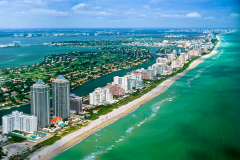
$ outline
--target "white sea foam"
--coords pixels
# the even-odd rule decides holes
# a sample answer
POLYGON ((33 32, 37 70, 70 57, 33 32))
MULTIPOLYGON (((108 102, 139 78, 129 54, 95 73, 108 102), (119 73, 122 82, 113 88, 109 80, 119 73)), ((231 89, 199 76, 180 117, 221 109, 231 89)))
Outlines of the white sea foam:
POLYGON ((133 117, 136 117, 136 114, 132 114, 133 117))
MULTIPOLYGON (((110 145, 112 146, 105 148, 102 150, 97 151, 92 153, 89 155, 84 157, 82 160, 93 160, 97 158, 97 156, 101 155, 105 153, 108 153, 109 150, 113 150, 111 149, 115 146, 114 145, 110 145)), ((99 148, 104 148, 100 146, 99 146, 99 148)))
POLYGON ((130 134, 134 127, 131 127, 127 129, 126 133, 129 134, 130 134))
POLYGON ((197 75, 192 78, 191 78, 187 80, 188 84, 187 82, 189 88, 190 86, 191 81, 192 81, 200 76, 201 73, 198 73, 197 75))
POLYGON ((124 140, 125 139, 121 138, 115 141, 116 142, 120 142, 124 140))
POLYGON ((176 96, 169 98, 167 98, 157 103, 152 106, 151 107, 152 114, 144 119, 144 120, 137 124, 138 128, 139 127, 143 124, 149 120, 150 120, 155 116, 156 116, 157 111, 160 109, 160 105, 164 102, 171 100, 169 99, 173 100, 175 97, 176 96))
POLYGON ((15 60, 9 60, 7 61, 3 61, 6 62, 11 62, 15 60))

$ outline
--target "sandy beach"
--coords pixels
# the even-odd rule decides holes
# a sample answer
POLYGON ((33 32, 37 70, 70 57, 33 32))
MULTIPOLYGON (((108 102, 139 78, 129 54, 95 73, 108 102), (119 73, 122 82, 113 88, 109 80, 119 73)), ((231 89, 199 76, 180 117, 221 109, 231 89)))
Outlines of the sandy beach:
POLYGON ((194 68, 199 64, 203 62, 206 59, 217 53, 217 48, 219 45, 221 41, 219 37, 217 35, 218 43, 215 47, 211 53, 194 60, 186 70, 166 80, 160 84, 158 86, 141 97, 119 108, 115 109, 111 112, 105 115, 101 116, 96 120, 93 121, 88 125, 64 137, 60 140, 56 142, 52 145, 44 148, 34 153, 31 157, 32 160, 36 160, 39 159, 43 160, 48 159, 62 152, 95 132, 100 129, 108 125, 121 118, 137 109, 138 107, 152 99, 165 91, 178 79, 183 76, 190 70, 194 68), (38 155, 42 156, 40 157, 42 158, 38 158, 38 155))

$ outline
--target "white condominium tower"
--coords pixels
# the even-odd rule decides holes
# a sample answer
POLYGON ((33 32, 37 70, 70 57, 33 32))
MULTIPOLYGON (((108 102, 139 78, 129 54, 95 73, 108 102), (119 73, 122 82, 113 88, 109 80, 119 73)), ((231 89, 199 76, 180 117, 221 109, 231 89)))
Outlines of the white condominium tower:
POLYGON ((50 125, 50 87, 43 82, 42 80, 38 80, 38 82, 32 86, 31 87, 31 114, 37 117, 38 118, 37 123, 38 123, 38 127, 42 128, 46 126, 50 125))
POLYGON ((10 114, 6 115, 2 117, 3 130, 3 134, 7 134, 9 132, 13 132, 11 131, 16 130, 23 131, 29 133, 34 133, 34 131, 37 131, 37 117, 32 115, 24 114, 23 113, 23 112, 14 111, 10 114))
POLYGON ((113 101, 113 95, 110 93, 109 88, 99 88, 101 87, 97 88, 93 91, 95 92, 90 93, 89 96, 90 101, 89 103, 93 105, 98 105, 102 103, 107 103, 111 101, 113 101))
POLYGON ((57 79, 55 79, 52 83, 52 99, 53 115, 57 117, 61 117, 62 119, 70 117, 70 96, 69 98, 70 92, 70 85, 69 81, 65 79, 62 75, 59 75, 57 79))
POLYGON ((142 85, 142 75, 136 74, 137 75, 133 74, 128 74, 130 75, 126 75, 122 77, 116 76, 114 78, 114 83, 122 86, 122 87, 127 94, 130 90, 132 90, 133 87, 138 87, 138 85, 142 85))

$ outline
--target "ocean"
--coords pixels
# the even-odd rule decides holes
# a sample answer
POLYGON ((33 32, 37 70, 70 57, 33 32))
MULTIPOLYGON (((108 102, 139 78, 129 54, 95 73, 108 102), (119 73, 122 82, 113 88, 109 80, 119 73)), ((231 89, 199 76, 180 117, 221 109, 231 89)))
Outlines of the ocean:
POLYGON ((155 159, 163 160, 179 159, 190 160, 217 159, 219 160, 240 159, 240 77, 240 32, 227 33, 220 36, 222 42, 218 48, 218 53, 206 60, 195 68, 186 73, 186 75, 179 79, 166 91, 145 104, 130 114, 100 130, 72 147, 53 158, 53 160, 63 160, 67 159, 80 160, 90 160, 95 159, 108 160, 112 159, 116 160, 155 159))

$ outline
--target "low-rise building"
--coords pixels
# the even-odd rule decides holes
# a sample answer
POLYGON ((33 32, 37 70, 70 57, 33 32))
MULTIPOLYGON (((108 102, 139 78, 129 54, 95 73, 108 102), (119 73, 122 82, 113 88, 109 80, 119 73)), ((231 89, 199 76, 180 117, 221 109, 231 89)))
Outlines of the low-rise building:
POLYGON ((197 50, 191 50, 189 51, 190 57, 194 57, 199 56, 199 51, 197 50))
POLYGON ((121 85, 116 84, 113 82, 109 84, 105 87, 108 88, 109 88, 109 90, 112 95, 116 95, 120 96, 125 95, 124 89, 123 89, 121 85))

